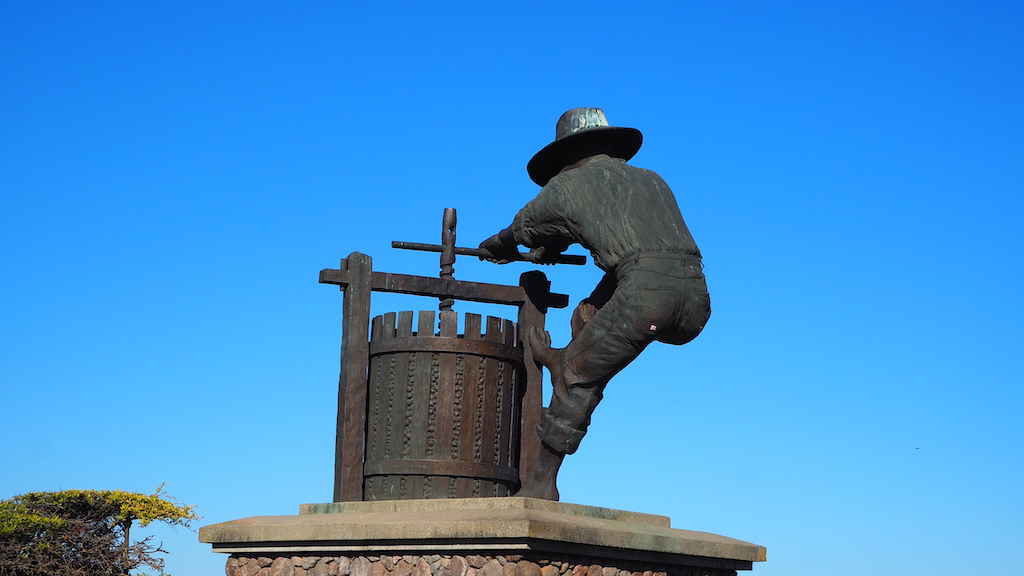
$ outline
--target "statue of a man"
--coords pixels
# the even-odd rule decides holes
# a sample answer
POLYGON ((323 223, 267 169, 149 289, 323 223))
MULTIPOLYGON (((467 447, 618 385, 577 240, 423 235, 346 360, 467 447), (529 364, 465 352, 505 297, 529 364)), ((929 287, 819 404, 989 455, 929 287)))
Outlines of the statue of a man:
POLYGON ((565 455, 575 453, 608 381, 638 356, 651 341, 682 345, 697 337, 710 317, 710 302, 698 248, 686 226, 672 191, 656 173, 626 164, 640 148, 643 136, 637 129, 609 126, 601 108, 577 108, 564 113, 556 124, 556 140, 537 153, 526 167, 532 180, 543 187, 537 197, 520 210, 509 227, 479 244, 494 256, 492 261, 503 263, 517 258, 519 243, 531 249, 534 261, 541 262, 575 243, 582 245, 606 274, 590 296, 579 304, 572 317, 572 339, 564 349, 552 348, 548 333, 528 334, 535 359, 550 371, 553 390, 550 406, 544 410, 538 431, 544 447, 533 477, 525 479, 518 496, 558 500, 556 476, 565 455))

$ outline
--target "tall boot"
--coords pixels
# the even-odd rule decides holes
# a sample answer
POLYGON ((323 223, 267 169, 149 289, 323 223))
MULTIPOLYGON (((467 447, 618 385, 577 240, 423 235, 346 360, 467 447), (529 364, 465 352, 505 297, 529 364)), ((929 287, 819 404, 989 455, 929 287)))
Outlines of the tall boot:
POLYGON ((545 444, 542 444, 542 448, 538 463, 532 475, 514 496, 526 497, 559 501, 559 494, 556 483, 557 475, 565 455, 553 450, 545 444))

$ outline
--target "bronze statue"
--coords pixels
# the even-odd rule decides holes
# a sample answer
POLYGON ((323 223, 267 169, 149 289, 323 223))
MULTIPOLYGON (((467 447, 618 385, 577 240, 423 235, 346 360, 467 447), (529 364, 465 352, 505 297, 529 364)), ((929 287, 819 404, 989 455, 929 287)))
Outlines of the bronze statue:
POLYGON ((542 414, 538 431, 544 447, 533 475, 526 479, 517 495, 557 500, 556 476, 565 455, 575 453, 608 381, 628 364, 653 340, 679 345, 692 341, 702 330, 710 315, 710 302, 698 248, 686 226, 673 193, 656 173, 626 164, 642 145, 642 135, 637 129, 609 126, 601 108, 576 108, 561 115, 556 126, 556 140, 535 154, 526 167, 532 180, 543 187, 536 198, 519 211, 510 226, 480 244, 492 257, 487 259, 502 264, 519 258, 518 244, 531 248, 531 259, 544 264, 576 242, 591 252, 595 262, 606 274, 590 296, 579 304, 572 317, 572 339, 564 349, 552 348, 548 332, 533 331, 529 336, 535 359, 550 371, 553 390, 550 405, 542 414))

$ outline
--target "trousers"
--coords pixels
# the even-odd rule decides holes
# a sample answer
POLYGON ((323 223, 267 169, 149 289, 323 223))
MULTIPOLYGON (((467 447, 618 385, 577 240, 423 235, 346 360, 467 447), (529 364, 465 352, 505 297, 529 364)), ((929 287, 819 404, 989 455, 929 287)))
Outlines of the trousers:
POLYGON ((577 331, 561 353, 561 375, 552 381, 553 391, 550 404, 542 413, 538 431, 544 444, 559 454, 571 454, 576 451, 590 423, 592 413, 603 397, 603 391, 610 379, 628 365, 654 340, 680 346, 691 341, 701 332, 710 317, 710 299, 699 258, 671 252, 647 252, 630 255, 622 259, 581 306, 588 305, 598 309, 588 321, 579 321, 577 331))

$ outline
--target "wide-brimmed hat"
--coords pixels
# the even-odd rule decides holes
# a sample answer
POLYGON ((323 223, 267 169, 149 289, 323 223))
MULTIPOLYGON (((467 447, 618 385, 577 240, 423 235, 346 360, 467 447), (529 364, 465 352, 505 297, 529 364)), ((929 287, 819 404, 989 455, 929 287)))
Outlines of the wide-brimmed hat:
POLYGON ((633 157, 642 145, 642 135, 640 131, 633 128, 609 126, 604 113, 600 108, 576 108, 563 113, 556 125, 556 139, 534 155, 526 167, 531 179, 542 187, 564 168, 588 156, 601 153, 628 160, 633 157))

